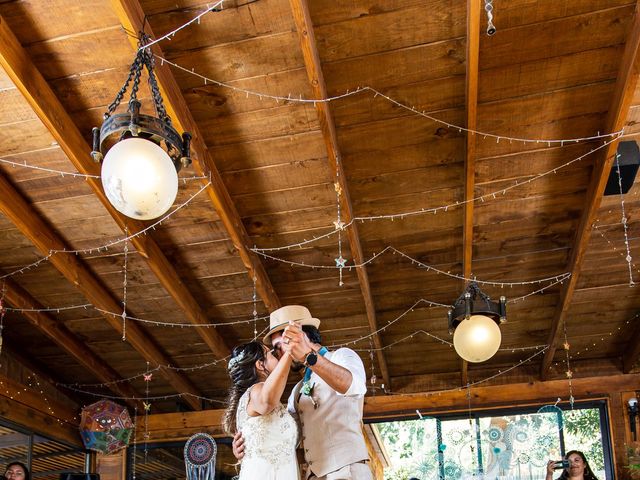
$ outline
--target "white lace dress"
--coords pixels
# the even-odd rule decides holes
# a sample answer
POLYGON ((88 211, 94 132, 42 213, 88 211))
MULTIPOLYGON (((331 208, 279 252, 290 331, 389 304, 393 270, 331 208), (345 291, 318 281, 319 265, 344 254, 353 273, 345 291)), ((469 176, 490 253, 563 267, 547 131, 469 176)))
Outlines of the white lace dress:
POLYGON ((245 446, 245 454, 241 464, 239 480, 299 480, 299 470, 295 450, 298 440, 298 429, 296 421, 281 403, 270 414, 252 417, 247 414, 247 407, 251 387, 240 398, 236 417, 237 427, 243 434, 245 446))

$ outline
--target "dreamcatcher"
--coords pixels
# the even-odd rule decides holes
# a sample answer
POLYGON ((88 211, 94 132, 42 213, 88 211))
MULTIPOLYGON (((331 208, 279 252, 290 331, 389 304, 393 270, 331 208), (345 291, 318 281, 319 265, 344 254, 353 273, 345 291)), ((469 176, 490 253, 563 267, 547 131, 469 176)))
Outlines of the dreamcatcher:
POLYGON ((214 439, 209 435, 205 433, 197 433, 190 437, 187 441, 184 448, 184 455, 187 480, 214 480, 215 476, 215 466, 216 462, 217 446, 214 439))

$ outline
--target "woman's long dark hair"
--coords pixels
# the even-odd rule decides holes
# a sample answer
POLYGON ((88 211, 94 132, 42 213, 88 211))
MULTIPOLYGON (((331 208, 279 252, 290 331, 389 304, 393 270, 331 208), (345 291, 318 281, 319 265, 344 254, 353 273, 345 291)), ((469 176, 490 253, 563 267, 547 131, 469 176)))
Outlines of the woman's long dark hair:
MULTIPOLYGON (((576 450, 572 450, 567 452, 564 458, 568 459, 570 455, 575 454, 579 455, 582 459, 585 465, 584 474, 584 480, 598 480, 592 471, 587 460, 585 456, 581 451, 576 450)), ((569 469, 564 469, 561 475, 557 480, 569 480, 569 469)))
POLYGON ((240 398, 246 391, 250 387, 259 381, 259 376, 256 367, 256 361, 264 361, 266 356, 263 344, 257 341, 253 341, 248 343, 235 347, 231 355, 228 365, 228 372, 230 376, 232 385, 231 385, 227 399, 228 405, 223 417, 223 426, 226 432, 231 435, 235 434, 236 428, 236 414, 240 398))
POLYGON ((29 480, 31 479, 29 470, 26 465, 21 462, 15 461, 8 464, 5 469, 5 476, 9 468, 13 466, 18 466, 22 468, 25 474, 25 480, 29 480))

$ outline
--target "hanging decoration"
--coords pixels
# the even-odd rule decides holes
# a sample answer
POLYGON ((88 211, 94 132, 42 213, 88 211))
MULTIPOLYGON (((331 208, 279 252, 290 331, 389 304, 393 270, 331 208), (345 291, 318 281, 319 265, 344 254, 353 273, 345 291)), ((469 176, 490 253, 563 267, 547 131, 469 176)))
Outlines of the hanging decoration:
POLYGON ((133 428, 133 424, 126 408, 107 399, 103 399, 82 409, 80 424, 80 430, 83 442, 86 449, 100 452, 106 454, 110 454, 127 447, 133 428))
POLYGON ((149 398, 149 385, 152 379, 153 373, 149 369, 149 362, 147 361, 147 370, 143 377, 145 384, 145 401, 143 402, 144 414, 145 415, 144 422, 145 431, 144 432, 144 449, 145 463, 147 460, 148 452, 149 428, 148 419, 149 421, 149 415, 151 408, 151 404, 149 398))
POLYGON ((217 447, 215 440, 208 433, 197 433, 189 438, 186 443, 184 449, 184 455, 187 480, 214 480, 215 474, 217 447))
POLYGON ((486 32, 488 36, 493 36, 496 32, 496 28, 493 23, 493 0, 485 0, 485 9, 487 17, 487 25, 486 32))
POLYGON ((621 207, 621 222, 623 226, 624 239, 626 250, 626 255, 625 259, 628 265, 629 281, 629 286, 634 286, 635 283, 633 279, 632 266, 632 259, 629 242, 627 218, 625 211, 625 204, 622 183, 622 178, 620 170, 620 163, 619 165, 620 154, 616 152, 615 159, 615 164, 617 173, 621 207))
POLYGON ((126 313, 127 305, 127 274, 128 252, 128 243, 126 239, 128 236, 128 228, 125 226, 124 258, 123 273, 123 302, 122 300, 123 309, 121 314, 122 320, 122 341, 126 341, 126 325, 127 311, 126 313))

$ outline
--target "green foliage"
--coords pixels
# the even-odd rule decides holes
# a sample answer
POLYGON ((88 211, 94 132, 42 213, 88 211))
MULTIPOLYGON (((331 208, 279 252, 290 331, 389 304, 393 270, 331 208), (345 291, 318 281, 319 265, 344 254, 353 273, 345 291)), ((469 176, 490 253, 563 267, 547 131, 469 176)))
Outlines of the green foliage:
POLYGON ((604 453, 601 439, 600 424, 600 417, 598 409, 577 409, 564 412, 565 443, 567 450, 579 450, 583 452, 587 459, 593 471, 604 470, 604 453))

